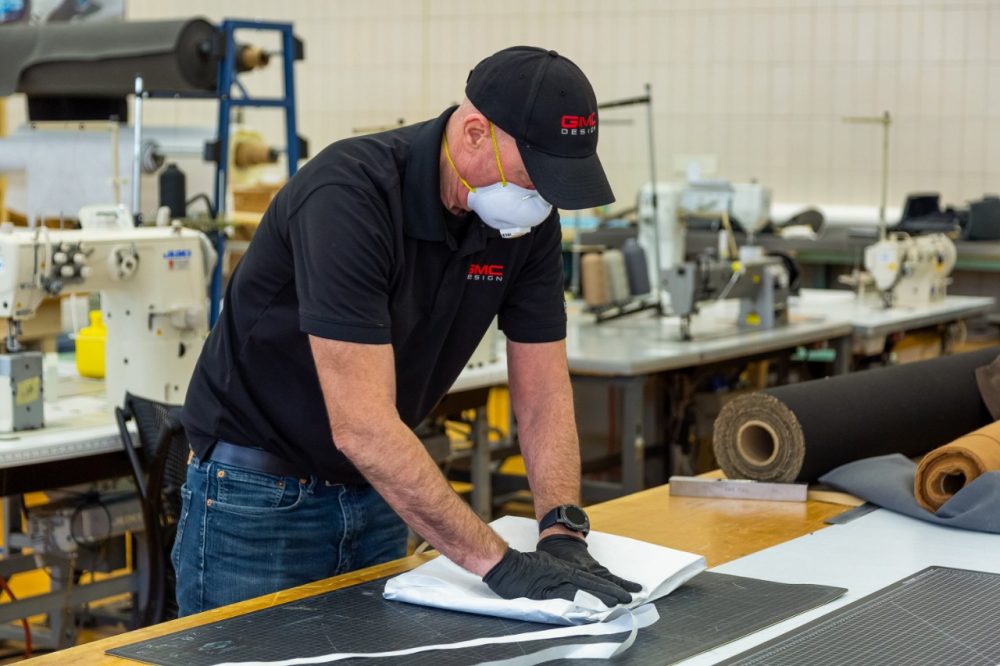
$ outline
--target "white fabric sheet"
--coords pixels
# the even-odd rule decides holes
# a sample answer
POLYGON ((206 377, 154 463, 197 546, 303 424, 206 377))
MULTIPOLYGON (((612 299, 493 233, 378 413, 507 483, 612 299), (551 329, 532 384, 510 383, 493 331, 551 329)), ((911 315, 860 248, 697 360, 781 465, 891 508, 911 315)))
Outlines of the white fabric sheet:
POLYGON ((558 659, 609 659, 627 650, 633 643, 639 629, 651 625, 660 618, 654 605, 648 604, 635 610, 624 611, 606 622, 579 626, 563 627, 498 637, 479 638, 455 643, 435 644, 378 653, 333 653, 312 657, 293 658, 271 661, 225 662, 215 666, 301 666, 331 662, 349 659, 399 657, 431 651, 454 650, 493 644, 524 643, 580 636, 614 635, 628 632, 628 636, 621 641, 562 645, 508 659, 492 662, 485 666, 530 666, 558 659))
MULTIPOLYGON (((384 591, 384 598, 421 605, 520 620, 564 625, 604 621, 614 612, 592 595, 580 592, 573 601, 559 599, 539 601, 523 598, 508 600, 495 595, 480 578, 441 556, 417 568, 389 580, 384 591)), ((705 560, 702 556, 609 534, 593 532, 587 537, 590 553, 613 573, 641 584, 643 588, 626 607, 631 609, 663 597, 706 568, 705 560)), ((534 551, 537 540, 537 522, 525 518, 505 517, 491 523, 492 527, 516 550, 534 551)))

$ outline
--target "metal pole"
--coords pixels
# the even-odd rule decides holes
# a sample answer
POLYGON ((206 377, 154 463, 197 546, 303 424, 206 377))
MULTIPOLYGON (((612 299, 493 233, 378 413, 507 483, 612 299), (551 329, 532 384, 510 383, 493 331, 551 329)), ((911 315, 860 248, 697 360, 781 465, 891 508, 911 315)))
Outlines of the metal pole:
POLYGON ((134 94, 134 131, 132 177, 132 211, 137 225, 141 224, 140 196, 141 192, 140 180, 141 176, 142 127, 142 102, 144 94, 143 81, 142 76, 136 76, 134 94))
POLYGON ((651 185, 651 199, 653 214, 654 256, 654 292, 657 303, 657 311, 662 314, 663 310, 660 283, 660 274, 662 267, 660 253, 660 239, 657 173, 655 155, 656 150, 654 138, 654 116, 652 107, 651 84, 645 83, 647 114, 647 123, 649 154, 649 161, 651 185))
POLYGON ((110 123, 112 155, 112 182, 115 204, 119 206, 122 202, 121 197, 121 180, 119 152, 120 148, 119 139, 119 129, 117 119, 112 119, 110 123))
POLYGON ((882 118, 883 130, 882 182, 880 208, 879 214, 880 224, 879 236, 881 241, 885 240, 887 236, 887 231, 886 210, 888 191, 889 153, 889 133, 891 121, 891 117, 889 111, 884 111, 882 118))
POLYGON ((880 204, 879 209, 879 240, 884 241, 887 236, 886 210, 888 191, 889 149, 889 131, 891 123, 891 113, 885 110, 881 116, 852 116, 843 118, 844 122, 859 124, 878 124, 882 126, 883 136, 883 145, 880 204))

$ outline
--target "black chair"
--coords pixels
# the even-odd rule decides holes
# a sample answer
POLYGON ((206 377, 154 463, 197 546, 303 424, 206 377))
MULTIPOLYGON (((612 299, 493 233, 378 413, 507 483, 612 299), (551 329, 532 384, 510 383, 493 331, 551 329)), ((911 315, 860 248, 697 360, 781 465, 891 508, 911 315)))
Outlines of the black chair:
POLYGON ((181 486, 185 482, 189 444, 180 421, 180 407, 142 398, 126 393, 124 407, 117 407, 115 413, 121 437, 132 468, 134 479, 142 505, 147 545, 145 552, 146 565, 145 595, 141 594, 137 616, 138 626, 149 626, 177 616, 175 593, 176 578, 170 558, 182 505, 181 486), (134 420, 139 437, 139 447, 135 447, 127 425, 129 420, 134 420))

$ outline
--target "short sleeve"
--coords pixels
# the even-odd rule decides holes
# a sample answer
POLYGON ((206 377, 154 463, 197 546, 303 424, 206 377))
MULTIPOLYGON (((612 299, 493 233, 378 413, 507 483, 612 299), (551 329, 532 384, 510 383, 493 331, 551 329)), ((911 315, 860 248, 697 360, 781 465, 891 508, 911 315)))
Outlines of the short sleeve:
POLYGON ((533 230, 530 236, 532 244, 528 257, 516 276, 505 297, 499 313, 499 324, 507 338, 515 342, 536 343, 557 341, 566 338, 566 320, 561 230, 558 213, 554 212, 547 220, 533 230))
POLYGON ((391 341, 391 323, 389 311, 389 288, 392 272, 392 229, 387 208, 374 195, 354 186, 326 185, 313 191, 289 218, 289 233, 293 256, 296 288, 299 304, 300 330, 306 334, 342 341, 385 345, 391 341))

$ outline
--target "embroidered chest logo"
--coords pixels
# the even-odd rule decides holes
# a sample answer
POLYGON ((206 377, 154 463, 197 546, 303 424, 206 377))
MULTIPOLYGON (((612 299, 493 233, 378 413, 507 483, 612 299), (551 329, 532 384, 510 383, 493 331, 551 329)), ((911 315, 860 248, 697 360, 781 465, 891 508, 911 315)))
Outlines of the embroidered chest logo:
POLYGON ((478 264, 472 263, 469 267, 467 274, 467 280, 474 281, 485 281, 502 282, 504 266, 501 264, 478 264))

